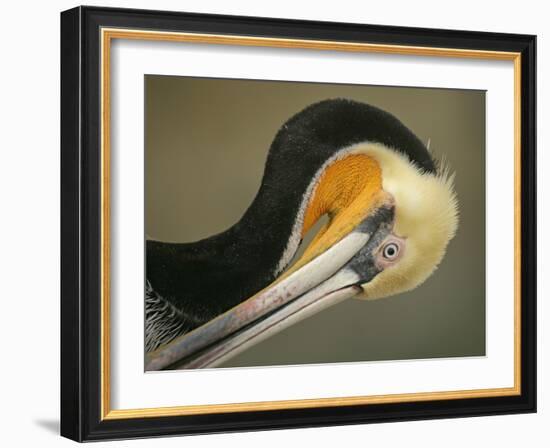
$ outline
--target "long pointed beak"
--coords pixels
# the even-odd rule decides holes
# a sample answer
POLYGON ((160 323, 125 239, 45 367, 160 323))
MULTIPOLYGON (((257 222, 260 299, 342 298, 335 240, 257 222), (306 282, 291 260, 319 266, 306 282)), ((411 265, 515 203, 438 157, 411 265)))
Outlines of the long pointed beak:
POLYGON ((361 292, 361 285, 371 280, 382 270, 375 264, 375 256, 381 244, 393 228, 394 208, 392 201, 387 201, 377 207, 349 233, 325 251, 295 271, 228 311, 200 327, 174 340, 146 357, 146 370, 160 370, 168 367, 182 369, 214 367, 289 326, 361 292), (358 263, 362 264, 360 271, 356 268, 358 263))

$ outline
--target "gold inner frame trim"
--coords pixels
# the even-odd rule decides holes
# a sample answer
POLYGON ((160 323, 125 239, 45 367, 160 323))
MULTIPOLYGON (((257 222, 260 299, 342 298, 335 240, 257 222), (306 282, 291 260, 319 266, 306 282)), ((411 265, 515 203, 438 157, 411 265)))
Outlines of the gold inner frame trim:
POLYGON ((316 40, 271 38, 191 33, 148 31, 133 29, 101 28, 101 187, 101 348, 101 420, 192 415, 220 413, 311 408, 373 404, 511 396, 521 394, 521 212, 521 53, 463 49, 344 42, 316 40), (514 65, 514 272, 514 387, 396 394, 253 402, 126 409, 111 409, 110 370, 110 156, 110 50, 112 39, 122 39, 265 47, 306 49, 332 51, 361 52, 421 56, 446 57, 513 61, 514 65))

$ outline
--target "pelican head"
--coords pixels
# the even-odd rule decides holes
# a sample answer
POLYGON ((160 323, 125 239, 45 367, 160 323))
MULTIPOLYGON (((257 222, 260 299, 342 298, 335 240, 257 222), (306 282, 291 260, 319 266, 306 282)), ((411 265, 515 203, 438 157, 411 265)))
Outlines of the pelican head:
POLYGON ((358 144, 354 152, 370 156, 378 163, 381 173, 381 191, 386 192, 393 200, 395 216, 392 229, 373 255, 375 266, 379 267, 379 272, 367 282, 361 284, 362 291, 355 297, 363 299, 372 300, 394 295, 414 289, 425 281, 435 270, 443 258, 448 244, 455 234, 458 226, 458 206, 453 183, 454 177, 446 166, 441 162, 434 173, 426 172, 420 169, 401 153, 379 144, 358 144))

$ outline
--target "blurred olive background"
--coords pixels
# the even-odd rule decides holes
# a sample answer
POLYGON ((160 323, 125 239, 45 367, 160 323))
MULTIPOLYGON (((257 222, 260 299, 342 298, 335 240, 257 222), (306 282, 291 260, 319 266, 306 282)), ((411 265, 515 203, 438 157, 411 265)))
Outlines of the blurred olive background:
POLYGON ((445 158, 455 172, 460 214, 459 228, 439 269, 422 285, 414 291, 372 302, 351 299, 306 320, 272 337, 225 363, 223 367, 387 360, 485 355, 485 92, 479 91, 266 81, 193 78, 146 75, 145 80, 146 104, 145 110, 146 232, 149 237, 163 241, 189 242, 208 237, 226 229, 238 221, 255 196, 260 184, 267 152, 277 129, 291 116, 310 104, 328 98, 344 97, 373 104, 395 115, 424 142, 431 141, 431 150, 437 158, 445 158))

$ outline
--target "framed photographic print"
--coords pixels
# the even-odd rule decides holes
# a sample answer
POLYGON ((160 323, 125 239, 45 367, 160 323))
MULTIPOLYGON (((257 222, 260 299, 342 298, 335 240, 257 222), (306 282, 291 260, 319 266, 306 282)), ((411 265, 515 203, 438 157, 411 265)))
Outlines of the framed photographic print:
POLYGON ((535 36, 87 7, 80 7, 61 13, 62 322, 61 433, 77 441, 529 412, 536 411, 535 36))

